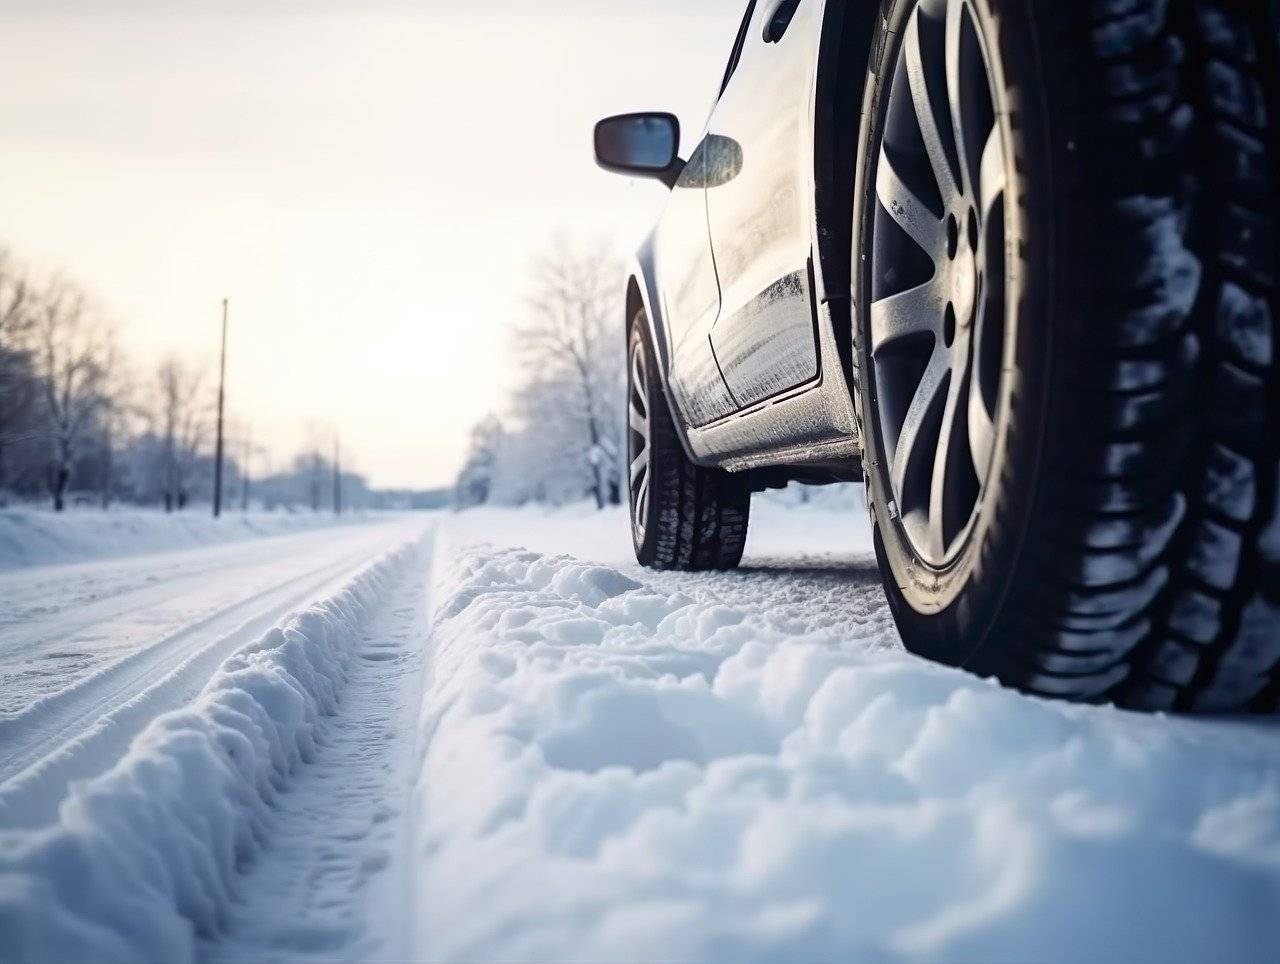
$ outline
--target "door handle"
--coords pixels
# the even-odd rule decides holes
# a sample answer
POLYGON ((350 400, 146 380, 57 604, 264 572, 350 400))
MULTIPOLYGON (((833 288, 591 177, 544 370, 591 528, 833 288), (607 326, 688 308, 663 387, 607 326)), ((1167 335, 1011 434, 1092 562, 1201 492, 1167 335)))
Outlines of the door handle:
POLYGON ((772 11, 767 15, 763 35, 763 42, 773 44, 779 42, 789 27, 800 4, 800 0, 775 0, 772 11))

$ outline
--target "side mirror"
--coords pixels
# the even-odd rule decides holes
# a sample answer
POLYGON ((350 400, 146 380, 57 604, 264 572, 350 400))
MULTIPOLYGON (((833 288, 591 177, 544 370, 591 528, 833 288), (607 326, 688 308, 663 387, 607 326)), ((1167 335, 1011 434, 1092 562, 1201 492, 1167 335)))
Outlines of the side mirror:
POLYGON ((594 143, 597 165, 610 172, 657 179, 673 189, 684 165, 678 158, 680 127, 678 119, 670 113, 634 113, 611 117, 599 122, 594 130, 594 143))

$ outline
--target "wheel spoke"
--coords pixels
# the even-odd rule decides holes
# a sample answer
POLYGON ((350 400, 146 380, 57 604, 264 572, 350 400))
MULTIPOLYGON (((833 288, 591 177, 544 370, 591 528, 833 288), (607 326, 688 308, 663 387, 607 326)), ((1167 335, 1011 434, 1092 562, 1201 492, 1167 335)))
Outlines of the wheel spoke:
POLYGON ((937 181, 943 204, 950 205, 956 194, 956 185, 938 127, 937 119, 933 115, 933 105, 929 98, 929 84, 924 75, 924 52, 920 46, 920 12, 917 8, 906 29, 905 47, 906 61, 906 75, 911 87, 911 101, 915 106, 915 118, 924 141, 924 149, 929 156, 929 165, 933 170, 933 180, 937 181))
POLYGON ((904 42, 905 62, 912 100, 918 124, 933 173, 945 206, 950 206, 958 192, 934 114, 926 78, 920 32, 921 16, 918 8, 908 26, 904 42))
POLYGON ((648 436, 648 423, 644 416, 633 403, 629 408, 628 424, 631 430, 639 434, 647 440, 648 436))
POLYGON ((644 539, 648 513, 650 481, 652 473, 651 458, 651 424, 647 378, 647 364, 643 346, 638 342, 633 344, 630 357, 630 376, 628 414, 628 427, 629 486, 632 528, 637 547, 644 539))
POLYGON ((872 303, 870 309, 871 345, 873 355, 888 345, 909 336, 926 333, 940 334, 941 324, 947 301, 937 276, 928 282, 872 303))
POLYGON ((876 192, 878 198, 885 209, 899 226, 927 253, 936 265, 945 257, 946 239, 943 223, 906 185, 899 176, 888 154, 882 147, 877 170, 876 192))
POLYGON ((980 214, 984 225, 993 204, 1006 189, 1006 175, 999 124, 995 124, 992 129, 985 144, 980 162, 979 184, 980 200, 980 214))
POLYGON ((891 471, 891 484, 896 493, 902 494, 907 470, 912 461, 916 447, 922 443, 921 431, 929 411, 950 370, 948 353, 939 342, 929 361, 910 404, 894 450, 891 471))
POLYGON ((969 380, 969 390, 967 410, 967 422, 970 451, 974 469, 980 483, 985 483, 988 475, 991 454, 994 447, 994 421, 992 415, 988 410, 977 382, 976 373, 971 369, 969 380))
POLYGON ((650 482, 648 472, 646 474, 640 485, 636 500, 636 516, 642 529, 647 519, 649 503, 650 482))
POLYGON ((935 451, 930 489, 928 534, 929 550, 937 559, 943 557, 947 551, 946 515, 950 508, 948 504, 949 483, 954 484, 949 475, 952 444, 955 440, 958 424, 957 417, 960 397, 965 387, 964 366, 963 360, 952 372, 935 451))
POLYGON ((649 406, 643 358, 641 352, 638 350, 633 353, 632 362, 632 389, 640 401, 643 412, 647 414, 649 406))
POLYGON ((961 70, 962 26, 965 9, 963 0, 950 0, 947 4, 945 32, 945 72, 952 130, 960 169, 960 192, 967 197, 972 197, 971 174, 965 134, 965 121, 962 100, 964 89, 961 70))

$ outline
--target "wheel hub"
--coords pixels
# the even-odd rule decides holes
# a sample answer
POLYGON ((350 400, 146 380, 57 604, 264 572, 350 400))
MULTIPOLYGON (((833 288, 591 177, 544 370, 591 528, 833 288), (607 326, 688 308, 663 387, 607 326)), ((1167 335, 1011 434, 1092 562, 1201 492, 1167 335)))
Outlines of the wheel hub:
POLYGON ((964 241, 957 252, 955 259, 951 261, 949 268, 951 277, 950 290, 950 302, 955 314, 957 325, 964 330, 972 327, 977 299, 978 275, 975 254, 964 241))

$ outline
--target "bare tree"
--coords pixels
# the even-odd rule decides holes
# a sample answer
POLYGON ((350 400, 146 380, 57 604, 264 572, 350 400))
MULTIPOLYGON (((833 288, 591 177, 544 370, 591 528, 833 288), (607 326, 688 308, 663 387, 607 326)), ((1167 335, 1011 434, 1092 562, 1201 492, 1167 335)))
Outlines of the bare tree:
POLYGON ((18 265, 8 248, 0 247, 0 499, 8 487, 8 448, 33 437, 30 413, 37 395, 38 384, 35 375, 29 341, 33 324, 33 307, 32 291, 25 269, 18 265))
POLYGON ((549 254, 534 260, 528 305, 529 320, 515 329, 516 351, 529 378, 517 393, 517 408, 528 430, 547 434, 546 454, 560 460, 571 457, 590 481, 587 487, 599 507, 620 502, 622 490, 622 406, 625 350, 616 317, 617 284, 622 270, 611 256, 601 250, 578 252, 560 237, 549 254))
POLYGON ((22 305, 29 301, 30 291, 27 271, 17 261, 10 248, 0 245, 0 278, 3 278, 3 297, 0 301, 0 330, 7 330, 8 323, 17 315, 22 313, 22 305))
POLYGON ((98 418, 98 429, 101 458, 100 498, 102 509, 108 509, 114 496, 118 475, 118 458, 140 413, 135 395, 132 376, 119 361, 115 347, 111 345, 107 371, 107 381, 98 418))
POLYGON ((303 454, 298 457, 298 470, 305 475, 309 503, 313 512, 320 511, 325 482, 329 468, 324 454, 331 434, 320 422, 312 420, 305 426, 306 444, 303 454))
POLYGON ((161 439, 161 464, 163 499, 166 512, 185 508, 189 498, 190 475, 207 435, 207 411, 201 400, 202 379, 199 372, 190 368, 177 358, 171 356, 161 363, 157 372, 158 433, 161 439))
POLYGON ((267 451, 261 446, 254 443, 251 424, 242 419, 232 419, 229 423, 228 435, 230 447, 234 453, 234 463, 239 490, 239 504, 242 512, 248 511, 253 480, 253 467, 255 459, 265 455, 267 451))
POLYGON ((255 451, 250 430, 246 425, 240 439, 240 453, 237 460, 241 486, 240 507, 242 512, 247 512, 249 506, 251 481, 252 461, 255 451))
POLYGON ((111 333, 93 312, 84 291, 65 279, 55 277, 36 299, 33 317, 37 369, 46 417, 46 431, 51 443, 48 486, 55 511, 62 511, 75 460, 94 417, 103 404, 106 381, 113 356, 111 333))
POLYGON ((0 350, 14 350, 23 345, 33 323, 32 312, 33 304, 32 291, 25 269, 18 265, 8 248, 0 247, 0 350))
POLYGON ((10 492, 28 498, 47 492, 57 510, 65 508, 71 488, 95 488, 105 509, 116 497, 141 502, 163 495, 169 509, 184 504, 191 494, 192 478, 201 461, 207 413, 199 398, 199 379, 177 361, 161 366, 156 382, 157 397, 140 406, 109 325, 95 302, 77 285, 61 275, 36 285, 8 249, 0 245, 0 505, 10 492))

